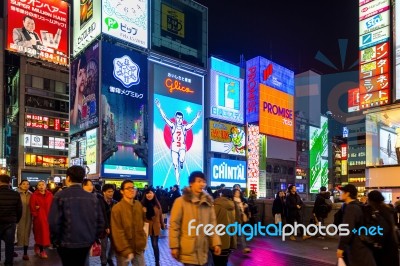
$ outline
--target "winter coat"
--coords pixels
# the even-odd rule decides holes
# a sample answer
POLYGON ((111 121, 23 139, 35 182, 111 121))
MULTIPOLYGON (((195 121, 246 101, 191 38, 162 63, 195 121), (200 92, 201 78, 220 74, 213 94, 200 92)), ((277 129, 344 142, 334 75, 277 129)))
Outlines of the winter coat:
POLYGON ((163 191, 161 197, 160 202, 159 200, 162 210, 163 215, 164 213, 168 213, 169 209, 169 200, 168 193, 165 191, 163 191))
POLYGON ((0 186, 0 224, 14 224, 18 223, 21 218, 22 214, 22 206, 21 199, 19 195, 16 191, 11 190, 9 186, 7 185, 4 185, 0 186))
POLYGON ((155 214, 150 221, 146 218, 145 222, 149 223, 149 236, 159 236, 161 233, 161 229, 164 229, 165 227, 164 221, 162 217, 162 211, 156 206, 153 207, 154 209, 155 214))
MULTIPOLYGON (((214 204, 214 208, 216 216, 217 222, 219 224, 223 224, 226 226, 230 224, 232 224, 236 222, 235 215, 236 217, 235 205, 233 201, 232 200, 225 197, 220 197, 215 200, 214 204)), ((237 245, 237 239, 236 235, 234 236, 230 236, 227 234, 223 234, 225 235, 220 236, 222 245, 220 248, 224 250, 229 249, 236 249, 237 245)))
POLYGON ((200 224, 204 225, 209 224, 216 226, 216 218, 214 209, 212 205, 213 201, 212 197, 206 192, 202 192, 198 198, 193 195, 190 188, 185 188, 184 191, 183 196, 176 199, 171 211, 169 231, 169 243, 170 249, 179 249, 179 261, 187 264, 202 265, 208 262, 208 254, 209 248, 221 245, 220 237, 214 233, 210 236, 205 235, 203 230, 199 230, 199 234, 197 237, 195 227, 200 224), (189 232, 189 223, 191 222, 192 228, 189 232))
POLYGON ((295 194, 289 193, 290 194, 286 197, 286 201, 287 215, 288 219, 295 219, 300 216, 300 209, 297 208, 297 205, 303 206, 303 203, 299 195, 296 192, 295 194))
POLYGON ((321 205, 325 205, 326 203, 326 201, 325 200, 330 198, 330 193, 322 192, 318 194, 317 194, 313 209, 313 211, 311 212, 315 213, 316 217, 321 218, 325 218, 327 217, 327 213, 322 213, 320 207, 321 205))
POLYGON ((272 214, 274 218, 275 216, 275 214, 281 214, 281 215, 283 218, 286 214, 285 208, 286 210, 285 202, 285 198, 281 197, 278 196, 280 195, 277 195, 273 203, 272 210, 272 214))
POLYGON ((53 194, 46 189, 45 194, 41 194, 37 189, 31 197, 30 204, 30 208, 33 219, 33 230, 35 242, 37 245, 48 246, 50 245, 50 233, 48 219, 49 214, 51 205, 53 198, 53 194), (37 210, 36 206, 40 206, 37 210))
POLYGON ((376 264, 371 250, 362 242, 358 236, 354 235, 351 231, 356 228, 362 225, 363 221, 363 213, 359 205, 358 201, 353 201, 348 203, 344 211, 342 224, 348 224, 348 228, 350 232, 350 234, 346 236, 340 236, 339 242, 338 249, 344 250, 345 255, 348 261, 347 261, 346 265, 351 266, 357 266, 361 265, 366 266, 376 266, 376 264))
POLYGON ((123 199, 113 207, 111 211, 111 226, 112 238, 114 245, 115 251, 119 256, 126 257, 130 254, 141 254, 145 249, 147 241, 144 229, 144 214, 141 203, 136 200, 133 201, 133 205, 123 199))
POLYGON ((17 226, 17 245, 20 246, 27 246, 29 245, 29 241, 30 235, 32 228, 32 218, 30 208, 30 201, 32 194, 29 190, 27 192, 23 192, 23 191, 19 189, 17 190, 19 193, 21 198, 22 204, 22 216, 17 226))

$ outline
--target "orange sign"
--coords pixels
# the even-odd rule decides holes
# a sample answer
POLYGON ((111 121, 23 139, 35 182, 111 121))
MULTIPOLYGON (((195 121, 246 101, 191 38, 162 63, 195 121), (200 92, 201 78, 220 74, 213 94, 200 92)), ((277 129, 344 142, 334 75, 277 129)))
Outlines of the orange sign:
POLYGON ((293 96, 272 88, 263 84, 260 84, 260 103, 259 107, 260 113, 259 121, 260 133, 292 140, 294 139, 294 101, 293 96))

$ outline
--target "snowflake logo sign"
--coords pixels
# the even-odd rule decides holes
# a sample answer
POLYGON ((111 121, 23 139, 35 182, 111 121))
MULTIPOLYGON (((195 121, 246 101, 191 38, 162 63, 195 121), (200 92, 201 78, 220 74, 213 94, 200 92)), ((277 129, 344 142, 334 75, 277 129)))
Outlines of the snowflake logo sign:
POLYGON ((140 79, 139 75, 140 71, 140 68, 129 56, 125 55, 123 57, 119 58, 115 58, 113 61, 114 70, 113 71, 113 75, 116 79, 120 81, 124 87, 129 88, 134 85, 136 85, 140 83, 140 79))

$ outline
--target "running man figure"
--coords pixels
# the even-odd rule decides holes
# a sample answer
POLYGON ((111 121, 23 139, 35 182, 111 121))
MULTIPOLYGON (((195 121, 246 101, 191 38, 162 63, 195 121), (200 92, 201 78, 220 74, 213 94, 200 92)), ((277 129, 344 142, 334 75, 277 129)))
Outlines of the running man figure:
POLYGON ((166 123, 171 129, 172 136, 171 151, 172 162, 175 170, 176 184, 179 185, 180 183, 180 172, 179 168, 183 170, 183 164, 185 160, 186 150, 186 137, 187 133, 195 124, 199 119, 201 115, 201 111, 198 111, 196 116, 191 123, 183 124, 183 113, 178 110, 175 114, 175 122, 168 119, 164 111, 162 110, 160 102, 158 99, 155 99, 155 103, 159 110, 162 117, 166 123))

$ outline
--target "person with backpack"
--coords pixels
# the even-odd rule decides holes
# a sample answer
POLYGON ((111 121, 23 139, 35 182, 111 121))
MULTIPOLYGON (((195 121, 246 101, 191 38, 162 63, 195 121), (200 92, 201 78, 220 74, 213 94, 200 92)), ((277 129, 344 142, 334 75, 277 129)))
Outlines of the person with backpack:
POLYGON ((395 235, 395 223, 393 218, 393 214, 394 210, 384 203, 384 198, 382 194, 378 190, 374 190, 368 193, 368 204, 372 209, 371 216, 377 221, 379 226, 383 228, 383 235, 379 241, 381 247, 373 248, 373 253, 377 266, 399 266, 399 255, 397 238, 395 235))
POLYGON ((316 223, 321 222, 321 225, 324 225, 325 220, 332 209, 332 203, 330 199, 330 193, 325 186, 320 187, 320 192, 321 193, 317 194, 312 213, 313 213, 313 216, 316 223))
POLYGON ((352 230, 358 228, 363 225, 363 212, 359 203, 357 196, 358 192, 356 186, 349 184, 340 188, 341 193, 340 196, 340 200, 342 200, 346 206, 343 210, 343 218, 342 223, 348 225, 349 234, 340 236, 339 241, 337 252, 337 258, 343 258, 345 261, 347 266, 357 266, 361 265, 366 266, 377 266, 373 256, 372 252, 361 240, 358 234, 353 233, 352 230))

